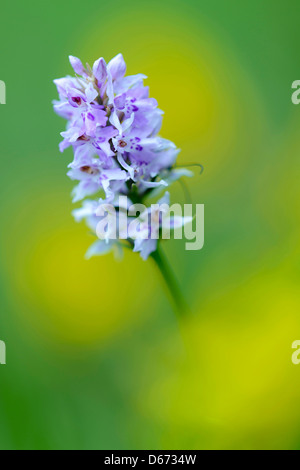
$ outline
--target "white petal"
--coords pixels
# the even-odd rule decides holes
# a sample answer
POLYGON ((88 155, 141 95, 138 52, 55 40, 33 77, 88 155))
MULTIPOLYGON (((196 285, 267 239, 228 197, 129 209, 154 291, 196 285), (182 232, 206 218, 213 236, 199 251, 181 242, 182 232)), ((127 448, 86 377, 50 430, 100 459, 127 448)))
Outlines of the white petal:
POLYGON ((112 243, 106 243, 106 241, 102 240, 98 240, 92 245, 91 245, 87 252, 85 256, 87 260, 94 256, 99 256, 107 253, 111 251, 112 247, 112 243))

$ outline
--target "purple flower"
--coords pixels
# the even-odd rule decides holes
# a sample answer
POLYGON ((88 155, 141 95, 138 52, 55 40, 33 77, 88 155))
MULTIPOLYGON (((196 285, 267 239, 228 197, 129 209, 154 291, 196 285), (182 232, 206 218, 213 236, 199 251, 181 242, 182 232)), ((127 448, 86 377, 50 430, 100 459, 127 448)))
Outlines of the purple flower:
POLYGON ((75 187, 73 192, 74 196, 73 202, 78 202, 86 197, 94 194, 103 189, 107 197, 111 196, 114 192, 112 182, 118 182, 118 185, 125 183, 128 177, 126 172, 114 163, 111 162, 109 166, 105 165, 97 158, 92 158, 87 156, 86 158, 79 159, 68 166, 71 168, 67 175, 72 179, 80 181, 79 185, 75 187))
POLYGON ((126 72, 126 64, 122 55, 123 54, 118 54, 117 56, 112 59, 109 63, 107 68, 111 75, 113 81, 121 80, 124 76, 126 72))
MULTIPOLYGON (((61 133, 63 139, 59 147, 62 152, 68 147, 73 147, 74 159, 69 166, 68 177, 79 182, 73 191, 74 203, 92 195, 99 197, 104 194, 106 199, 113 200, 122 194, 141 202, 145 194, 160 190, 187 173, 173 170, 179 151, 173 143, 158 136, 162 123, 163 112, 158 108, 157 100, 149 97, 149 90, 144 84, 145 75, 139 74, 125 77, 126 65, 122 54, 118 54, 107 65, 103 58, 96 60, 93 65, 84 67, 79 58, 72 56, 68 57, 76 76, 54 80, 60 98, 53 102, 55 113, 67 120, 66 130, 61 133)), ((157 247, 152 239, 131 241, 134 251, 140 251, 144 259, 157 247)), ((75 212, 76 219, 85 218, 89 224, 97 218, 89 212, 95 209, 96 201, 84 202, 83 208, 75 212)), ((90 253, 101 253, 104 245, 98 241, 90 253)))

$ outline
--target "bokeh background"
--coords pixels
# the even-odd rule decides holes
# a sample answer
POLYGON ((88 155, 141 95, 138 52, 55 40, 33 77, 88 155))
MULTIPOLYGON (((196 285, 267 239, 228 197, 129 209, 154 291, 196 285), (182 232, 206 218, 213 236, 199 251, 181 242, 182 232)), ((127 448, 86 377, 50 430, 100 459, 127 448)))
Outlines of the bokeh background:
MULTIPOLYGON (((0 107, 1 136, 0 337, 7 345, 7 366, 0 366, 0 449, 295 449, 300 447, 300 368, 291 363, 292 342, 300 338, 300 245, 299 240, 300 108, 291 104, 291 83, 299 78, 300 6, 299 1, 175 0, 54 1, 48 2, 1 1, 0 28, 0 79, 7 83, 7 104, 0 107), (183 242, 174 240, 165 244, 165 249, 194 313, 179 328, 162 282, 151 261, 143 262, 137 254, 126 253, 123 262, 116 262, 112 255, 85 261, 84 253, 93 240, 84 225, 75 224, 70 214, 72 184, 65 175, 72 153, 59 154, 58 145, 65 122, 52 112, 51 101, 57 96, 52 80, 72 72, 67 59, 70 53, 90 62, 102 56, 107 60, 122 51, 130 73, 146 73, 151 93, 165 112, 162 135, 175 141, 182 150, 179 163, 199 162, 205 166, 204 174, 187 181, 194 203, 205 203, 205 248, 198 252, 185 252, 183 242)), ((171 190, 173 201, 185 202, 183 188, 175 184, 171 190)))

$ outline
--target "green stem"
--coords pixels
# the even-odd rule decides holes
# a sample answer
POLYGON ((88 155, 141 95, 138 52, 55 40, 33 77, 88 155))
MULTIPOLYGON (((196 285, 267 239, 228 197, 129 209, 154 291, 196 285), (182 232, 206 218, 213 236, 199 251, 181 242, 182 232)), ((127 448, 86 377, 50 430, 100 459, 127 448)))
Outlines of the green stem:
POLYGON ((179 316, 181 318, 189 312, 189 308, 182 294, 176 278, 175 277, 173 271, 160 246, 158 246, 157 250, 151 255, 156 264, 159 269, 162 276, 167 286, 173 302, 176 312, 179 316))

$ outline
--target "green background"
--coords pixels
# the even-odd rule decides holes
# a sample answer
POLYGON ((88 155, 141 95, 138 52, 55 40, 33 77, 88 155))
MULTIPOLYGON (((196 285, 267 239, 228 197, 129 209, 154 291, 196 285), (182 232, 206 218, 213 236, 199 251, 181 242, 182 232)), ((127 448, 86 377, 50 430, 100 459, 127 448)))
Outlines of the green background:
MULTIPOLYGON (((0 106, 1 138, 0 337, 7 345, 7 366, 0 366, 0 449, 238 449, 251 448, 292 449, 300 447, 300 368, 291 363, 292 342, 300 338, 299 150, 300 108, 291 104, 291 83, 300 78, 300 1, 150 0, 146 2, 134 1, 1 1, 0 24, 0 77, 7 85, 7 104, 0 106), (107 60, 122 51, 130 74, 145 72, 150 91, 165 112, 162 135, 175 141, 182 150, 178 163, 202 162, 206 170, 188 182, 194 203, 205 203, 205 248, 198 252, 184 251, 184 242, 174 240, 165 243, 165 250, 195 314, 182 324, 180 332, 163 285, 151 261, 143 262, 137 254, 126 253, 123 262, 115 262, 112 255, 85 261, 84 253, 93 240, 84 225, 75 224, 70 214, 72 184, 65 175, 72 153, 59 154, 58 145, 65 122, 53 113, 51 102, 57 96, 52 80, 72 72, 67 57, 71 54, 91 63, 101 55, 107 60)), ((173 202, 185 202, 181 186, 175 183, 171 192, 173 202)))

